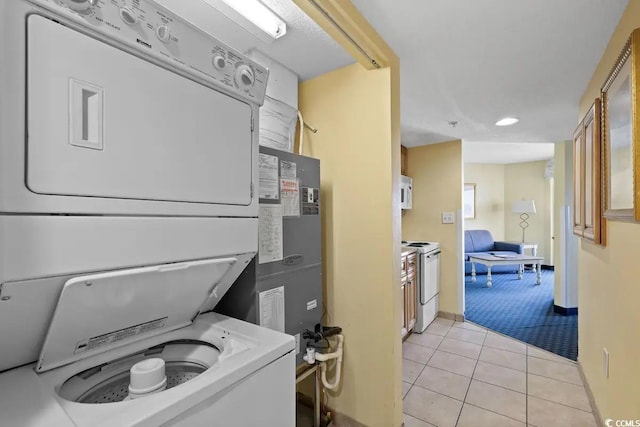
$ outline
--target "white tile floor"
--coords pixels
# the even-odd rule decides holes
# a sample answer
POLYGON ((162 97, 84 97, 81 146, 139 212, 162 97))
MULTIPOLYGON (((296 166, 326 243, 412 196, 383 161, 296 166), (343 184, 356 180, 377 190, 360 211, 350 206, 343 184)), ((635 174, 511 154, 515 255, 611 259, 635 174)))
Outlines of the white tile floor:
POLYGON ((487 330, 472 324, 437 318, 423 334, 412 334, 403 345, 403 375, 404 419, 405 427, 423 427, 427 426, 450 427, 484 427, 521 426, 552 427, 556 426, 595 427, 596 423, 576 365, 573 361, 487 330))

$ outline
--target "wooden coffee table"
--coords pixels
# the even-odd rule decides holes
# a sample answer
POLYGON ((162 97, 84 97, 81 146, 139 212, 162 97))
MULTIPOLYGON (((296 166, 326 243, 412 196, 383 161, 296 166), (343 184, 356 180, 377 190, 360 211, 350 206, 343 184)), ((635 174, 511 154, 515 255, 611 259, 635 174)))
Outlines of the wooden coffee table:
POLYGON ((518 265, 518 279, 521 280, 523 276, 524 264, 534 264, 538 267, 535 271, 537 275, 536 285, 541 285, 541 265, 543 258, 541 257, 522 255, 505 256, 499 255, 479 254, 477 255, 469 255, 469 261, 471 262, 472 270, 472 282, 476 282, 476 276, 475 263, 479 263, 487 266, 488 270, 487 275, 487 287, 492 287, 492 281, 491 268, 495 265, 518 265))

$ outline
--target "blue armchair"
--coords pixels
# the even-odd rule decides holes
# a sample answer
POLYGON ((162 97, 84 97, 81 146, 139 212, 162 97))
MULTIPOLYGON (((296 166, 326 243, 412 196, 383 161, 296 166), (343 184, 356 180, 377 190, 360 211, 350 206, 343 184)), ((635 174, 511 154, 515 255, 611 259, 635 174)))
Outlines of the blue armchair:
MULTIPOLYGON (((471 262, 469 262, 469 254, 487 253, 502 254, 523 254, 524 250, 523 245, 516 243, 494 241, 493 237, 488 230, 465 230, 465 245, 464 249, 465 255, 465 275, 471 275, 471 262)), ((512 273, 518 271, 518 264, 512 265, 497 265, 492 267, 492 273, 512 273)), ((487 274, 487 267, 476 262, 476 274, 487 274)))

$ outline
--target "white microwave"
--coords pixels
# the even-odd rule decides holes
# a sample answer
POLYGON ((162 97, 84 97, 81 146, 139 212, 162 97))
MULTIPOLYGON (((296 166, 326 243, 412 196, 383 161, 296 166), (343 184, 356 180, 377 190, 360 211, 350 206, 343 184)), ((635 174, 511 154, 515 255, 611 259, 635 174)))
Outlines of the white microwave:
POLYGON ((413 182, 412 178, 405 176, 401 176, 400 194, 401 196, 401 209, 412 209, 412 190, 413 182))

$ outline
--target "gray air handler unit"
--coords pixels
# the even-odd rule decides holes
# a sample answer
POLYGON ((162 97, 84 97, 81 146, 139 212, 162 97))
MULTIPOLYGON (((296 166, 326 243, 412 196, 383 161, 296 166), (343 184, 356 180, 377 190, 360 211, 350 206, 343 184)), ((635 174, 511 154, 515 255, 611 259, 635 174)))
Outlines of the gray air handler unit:
POLYGON ((313 331, 321 321, 323 311, 322 294, 322 263, 320 197, 320 164, 319 160, 261 146, 259 162, 260 197, 259 230, 259 253, 240 276, 216 308, 218 312, 296 336, 296 364, 301 365, 307 343, 303 336, 305 330, 313 331))

